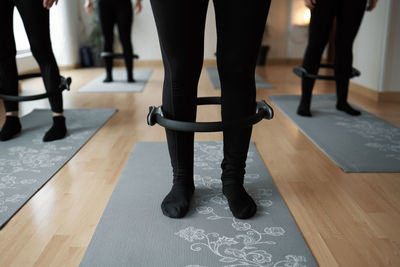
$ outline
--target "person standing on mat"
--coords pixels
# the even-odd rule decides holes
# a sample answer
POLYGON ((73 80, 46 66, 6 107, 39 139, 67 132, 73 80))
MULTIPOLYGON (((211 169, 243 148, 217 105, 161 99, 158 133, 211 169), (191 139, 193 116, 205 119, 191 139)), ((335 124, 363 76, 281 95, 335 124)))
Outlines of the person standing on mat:
MULTIPOLYGON (((352 51, 353 43, 359 29, 365 10, 372 11, 375 7, 378 0, 305 0, 305 5, 311 9, 311 19, 309 29, 309 39, 302 65, 310 74, 317 74, 324 49, 328 41, 334 17, 336 17, 337 25, 335 44, 335 56, 334 67, 336 79, 336 84, 337 100, 336 109, 353 116, 359 116, 361 112, 353 108, 348 104, 347 99, 349 87, 349 78, 345 78, 351 74, 352 70, 353 56, 352 51)), ((302 96, 297 110, 297 114, 308 117, 312 116, 310 109, 312 95, 315 79, 302 77, 302 96)))
MULTIPOLYGON (((198 83, 203 64, 204 36, 208 0, 150 0, 158 32, 165 71, 163 90, 163 111, 166 117, 174 120, 194 122, 196 117, 196 103, 198 83)), ((270 0, 252 0, 245 3, 238 0, 214 0, 218 40, 217 45, 217 60, 222 92, 222 121, 226 122, 238 120, 254 115, 256 108, 255 65, 270 5, 270 0)), ((223 193, 226 197, 232 214, 237 218, 244 219, 252 217, 257 212, 257 207, 254 201, 243 186, 246 160, 252 131, 252 127, 224 131, 224 158, 221 165, 222 175, 223 193)), ((166 129, 166 134, 173 173, 173 186, 162 202, 161 207, 163 214, 172 218, 181 218, 187 213, 190 201, 194 191, 193 170, 194 150, 194 133, 174 131, 166 129)))
MULTIPOLYGON (((32 53, 39 65, 47 93, 56 93, 48 98, 53 112, 53 125, 45 134, 43 138, 45 142, 61 139, 66 136, 67 130, 63 113, 63 101, 62 94, 59 88, 60 82, 60 73, 52 50, 49 26, 49 10, 56 0, 0 0, 0 36, 2 36, 0 43, 0 84, 4 94, 18 96, 18 75, 16 63, 16 49, 13 31, 13 17, 14 7, 17 7, 22 19, 29 41, 32 53)), ((6 141, 13 138, 16 135, 21 132, 21 124, 18 115, 18 102, 4 101, 6 113, 6 120, 0 132, 0 141, 6 141)))
MULTIPOLYGON (((113 53, 114 27, 115 23, 118 26, 119 36, 123 51, 127 75, 127 82, 135 82, 133 75, 133 52, 131 40, 131 31, 133 20, 133 10, 131 0, 98 0, 99 17, 104 40, 104 52, 113 53)), ((113 57, 105 57, 104 61, 106 70, 106 77, 104 82, 113 82, 112 72, 113 62, 113 57)), ((90 14, 92 12, 93 6, 92 0, 86 0, 85 7, 86 12, 90 14)), ((141 0, 137 0, 135 6, 138 14, 142 8, 141 0)))

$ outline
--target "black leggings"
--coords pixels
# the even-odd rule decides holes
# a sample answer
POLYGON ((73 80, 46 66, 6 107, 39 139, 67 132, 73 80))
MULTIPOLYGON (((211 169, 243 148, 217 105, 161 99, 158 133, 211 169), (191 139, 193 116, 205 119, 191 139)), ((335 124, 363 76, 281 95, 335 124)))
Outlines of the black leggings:
MULTIPOLYGON (((352 68, 353 56, 352 51, 353 43, 359 29, 366 7, 366 0, 318 0, 314 8, 311 12, 311 19, 309 31, 309 39, 303 62, 303 66, 309 73, 316 74, 318 71, 323 51, 329 39, 330 31, 335 16, 337 23, 335 45, 335 76, 347 76, 351 74, 352 68)), ((345 78, 336 81, 338 102, 346 102, 347 98, 349 79, 345 78)), ((315 80, 307 78, 302 78, 302 84, 303 96, 311 98, 311 94, 315 80)))
MULTIPOLYGON (((196 117, 196 102, 198 81, 202 69, 204 44, 204 33, 208 0, 151 0, 152 7, 160 41, 165 71, 165 76, 163 92, 163 107, 166 117, 176 120, 194 122, 196 117)), ((260 45, 271 0, 253 0, 245 2, 236 0, 227 1, 223 0, 214 0, 218 40, 217 45, 217 61, 222 90, 222 121, 231 121, 246 117, 255 113, 256 99, 256 91, 254 75, 257 55, 260 45)), ((222 176, 243 179, 245 164, 252 128, 224 131, 224 158, 222 166, 223 172, 222 176)), ((193 150, 194 134, 174 131, 166 130, 168 145, 175 179, 187 180, 193 177, 193 150)))
MULTIPOLYGON (((133 51, 131 41, 131 30, 133 19, 133 12, 131 0, 99 0, 99 15, 104 41, 104 52, 113 52, 114 28, 116 23, 118 27, 120 41, 123 49, 124 57, 128 76, 132 74, 133 62, 133 51)), ((113 62, 113 58, 106 58, 105 61, 107 74, 111 76, 113 62)))
MULTIPOLYGON (((5 94, 14 96, 18 95, 18 75, 15 56, 16 56, 16 49, 13 31, 13 18, 14 6, 16 6, 22 18, 29 41, 32 53, 39 65, 42 75, 45 87, 47 92, 55 92, 59 91, 60 77, 59 70, 53 54, 50 37, 49 24, 49 11, 42 7, 42 0, 0 0, 0 34, 1 38, 0 45, 0 90, 5 94)), ((63 101, 61 91, 58 95, 49 97, 52 112, 63 113, 63 101)), ((18 102, 3 101, 7 112, 18 111, 18 102)))

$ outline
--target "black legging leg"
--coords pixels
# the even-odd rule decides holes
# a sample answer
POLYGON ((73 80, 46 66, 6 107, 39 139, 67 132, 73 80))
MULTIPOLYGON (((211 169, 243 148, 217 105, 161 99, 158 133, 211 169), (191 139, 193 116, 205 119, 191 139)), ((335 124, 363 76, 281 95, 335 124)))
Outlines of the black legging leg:
MULTIPOLYGON (((197 87, 202 67, 203 59, 205 18, 208 4, 208 0, 196 0, 192 1, 182 0, 152 0, 151 3, 157 27, 163 59, 165 71, 163 94, 163 107, 166 117, 177 120, 194 122, 196 117, 196 109, 197 87)), ((173 172, 173 188, 164 200, 162 204, 163 213, 170 217, 181 217, 186 214, 191 196, 194 190, 193 177, 193 149, 194 133, 181 132, 166 130, 166 133, 173 172)))
MULTIPOLYGON (((353 47, 353 43, 360 27, 365 10, 366 4, 366 0, 355 0, 353 1, 342 1, 339 7, 338 6, 339 11, 337 15, 337 31, 335 43, 335 75, 340 77, 341 76, 349 75, 352 71, 353 55, 352 51, 353 47)), ((337 106, 344 108, 348 107, 347 99, 349 83, 349 79, 340 79, 336 81, 337 99, 337 106)), ((354 115, 359 115, 355 113, 354 115)))
POLYGON ((133 81, 133 72, 132 74, 133 66, 133 52, 131 40, 131 31, 133 19, 133 14, 132 5, 130 1, 121 2, 121 6, 118 7, 118 13, 116 16, 116 21, 118 28, 120 41, 123 49, 128 81, 133 81))
MULTIPOLYGON (((240 1, 232 0, 227 4, 225 0, 214 0, 216 15, 218 43, 217 48, 217 60, 222 92, 222 121, 232 121, 247 117, 255 113, 256 101, 255 71, 257 54, 259 50, 269 8, 270 1, 262 0, 253 0, 248 2, 243 6, 240 1)), ((249 218, 257 211, 254 202, 243 189, 243 180, 245 172, 245 164, 252 130, 250 126, 249 128, 224 131, 224 158, 222 164, 222 173, 223 191, 228 200, 232 213, 239 218, 249 218)))
POLYGON ((60 73, 52 49, 50 37, 49 22, 49 11, 43 7, 41 1, 15 1, 15 2, 24 24, 30 44, 32 53, 39 65, 47 92, 60 92, 59 94, 49 97, 49 100, 52 111, 56 113, 63 113, 63 101, 62 94, 59 89, 60 81, 60 73))
MULTIPOLYGON (((110 1, 104 0, 99 0, 98 4, 99 10, 99 17, 102 31, 104 40, 103 51, 111 53, 113 52, 113 47, 114 33, 113 33, 115 22, 115 15, 113 11, 113 5, 116 5, 117 3, 110 3, 110 1)), ((113 57, 105 57, 104 60, 106 71, 106 77, 104 81, 108 82, 112 81, 112 77, 113 57)))
MULTIPOLYGON (((14 37, 13 30, 13 16, 14 6, 13 1, 9 0, 2 0, 0 3, 0 36, 2 36, 2 40, 0 42, 0 92, 4 94, 11 95, 15 96, 18 95, 18 76, 16 62, 15 58, 16 54, 16 50, 14 37)), ((4 104, 6 112, 11 112, 18 111, 18 102, 4 101, 4 104)))
MULTIPOLYGON (((324 49, 328 41, 330 32, 335 14, 335 2, 331 0, 322 0, 317 2, 314 9, 311 12, 311 19, 309 29, 309 36, 308 43, 302 64, 309 74, 317 74, 324 49)), ((310 107, 312 95, 312 91, 314 86, 315 80, 303 76, 302 81, 302 97, 297 111, 299 115, 307 116, 311 116, 310 107)))

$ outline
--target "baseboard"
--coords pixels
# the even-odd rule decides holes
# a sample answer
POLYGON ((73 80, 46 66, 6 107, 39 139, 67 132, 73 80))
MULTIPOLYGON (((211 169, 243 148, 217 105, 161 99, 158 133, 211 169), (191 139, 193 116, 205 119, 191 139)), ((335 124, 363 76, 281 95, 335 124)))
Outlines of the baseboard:
POLYGON ((380 93, 379 94, 379 101, 382 102, 393 102, 400 103, 400 92, 382 92, 380 93))
POLYGON ((376 102, 393 102, 400 103, 400 92, 379 92, 355 83, 351 82, 350 85, 350 92, 353 93, 360 95, 376 102))
POLYGON ((267 65, 301 65, 303 60, 302 58, 268 58, 266 62, 267 65))

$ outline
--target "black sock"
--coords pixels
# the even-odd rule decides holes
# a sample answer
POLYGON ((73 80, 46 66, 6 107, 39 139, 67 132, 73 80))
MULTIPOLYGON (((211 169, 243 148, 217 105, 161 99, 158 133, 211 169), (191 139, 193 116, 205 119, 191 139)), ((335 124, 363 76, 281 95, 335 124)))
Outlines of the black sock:
POLYGON ((133 77, 133 75, 128 75, 127 82, 132 83, 136 82, 136 81, 133 77))
POLYGON ((6 116, 6 119, 4 124, 0 132, 0 141, 6 141, 11 139, 16 135, 21 132, 22 127, 21 126, 18 116, 6 116))
POLYGON ((244 188, 242 184, 238 183, 233 183, 229 184, 223 184, 223 193, 227 199, 231 211, 234 216, 239 219, 246 219, 251 217, 255 214, 257 210, 257 206, 254 201, 244 188))
POLYGON ((297 110, 297 114, 301 116, 311 117, 312 115, 310 111, 311 100, 312 96, 312 92, 315 81, 315 80, 304 77, 302 79, 302 93, 300 103, 297 110))
POLYGON ((65 117, 63 116, 54 116, 53 119, 53 124, 51 128, 46 132, 43 138, 43 141, 46 142, 62 139, 66 136, 67 131, 65 121, 65 117))
POLYGON ((164 199, 161 205, 161 208, 164 215, 173 218, 181 218, 185 216, 188 211, 190 203, 191 198, 194 192, 194 185, 192 184, 187 185, 187 184, 174 183, 171 190, 164 199))
POLYGON ((297 114, 301 116, 310 117, 312 117, 312 115, 310 111, 310 103, 306 101, 300 101, 300 103, 297 110, 297 114))
POLYGON ((353 108, 346 102, 342 103, 338 103, 336 106, 336 109, 342 111, 343 111, 348 114, 352 116, 357 116, 361 115, 361 112, 353 108))
POLYGON ((106 78, 102 81, 106 83, 108 82, 112 82, 113 81, 112 72, 113 62, 113 58, 109 57, 105 58, 104 60, 106 72, 106 78))
POLYGON ((108 76, 107 74, 107 76, 103 81, 104 83, 108 83, 113 81, 113 80, 112 76, 108 76))

